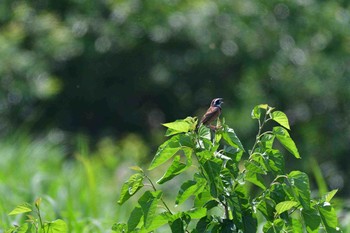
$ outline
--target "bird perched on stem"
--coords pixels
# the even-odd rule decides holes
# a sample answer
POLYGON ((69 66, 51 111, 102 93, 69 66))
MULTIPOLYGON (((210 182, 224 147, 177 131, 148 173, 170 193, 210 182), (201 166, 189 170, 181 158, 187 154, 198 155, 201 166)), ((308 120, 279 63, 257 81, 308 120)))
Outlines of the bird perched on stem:
POLYGON ((206 112, 201 119, 200 123, 197 126, 197 131, 201 125, 210 126, 208 127, 214 130, 216 129, 216 127, 209 124, 217 119, 220 115, 222 110, 221 108, 221 104, 224 103, 223 100, 223 98, 217 98, 213 99, 210 106, 206 112))

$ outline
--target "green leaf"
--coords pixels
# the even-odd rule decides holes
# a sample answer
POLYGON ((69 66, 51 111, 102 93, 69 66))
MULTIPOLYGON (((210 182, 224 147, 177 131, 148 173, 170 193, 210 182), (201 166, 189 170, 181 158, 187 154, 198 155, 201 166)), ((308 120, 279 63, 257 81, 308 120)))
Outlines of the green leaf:
POLYGON ((266 186, 265 185, 262 177, 261 174, 256 173, 251 171, 248 171, 246 174, 245 180, 246 180, 254 184, 264 190, 266 189, 266 186))
POLYGON ((273 128, 273 132, 276 137, 281 144, 291 153, 297 158, 301 158, 299 154, 298 150, 294 142, 291 138, 287 130, 282 127, 278 126, 277 126, 273 128))
POLYGON ((338 189, 334 189, 336 190, 333 190, 324 195, 323 199, 324 199, 325 202, 330 202, 335 195, 337 193, 338 189))
POLYGON ((162 124, 164 126, 168 128, 168 131, 166 132, 166 136, 169 136, 180 133, 185 133, 195 129, 195 124, 196 126, 197 122, 196 118, 188 117, 185 119, 176 120, 175 122, 166 123, 162 124))
POLYGON ((277 219, 272 222, 267 222, 263 227, 263 232, 266 233, 278 233, 282 232, 284 225, 284 221, 281 219, 277 219))
POLYGON ((315 209, 312 208, 308 210, 304 209, 302 209, 301 213, 304 220, 304 222, 306 226, 306 231, 309 233, 317 233, 319 232, 319 228, 321 221, 320 217, 315 209))
POLYGON ((210 140, 211 140, 211 136, 210 129, 207 127, 203 125, 198 129, 198 134, 199 138, 204 138, 210 140))
POLYGON ((241 149, 243 151, 245 151, 242 144, 232 128, 225 126, 225 128, 224 132, 222 132, 223 139, 231 146, 241 149))
POLYGON ((177 205, 181 204, 189 198, 190 196, 195 195, 199 193, 204 189, 206 181, 205 179, 197 179, 197 181, 191 180, 189 180, 183 183, 180 188, 179 192, 176 198, 175 204, 177 205))
POLYGON ((317 205, 318 207, 319 213, 321 218, 322 224, 325 228, 326 232, 329 233, 341 232, 341 231, 338 225, 338 221, 335 210, 334 209, 330 204, 329 202, 324 202, 317 205))
POLYGON ((209 180, 210 190, 211 194, 213 197, 217 197, 218 193, 218 188, 221 190, 223 190, 222 184, 221 180, 219 176, 220 175, 222 159, 213 159, 211 160, 207 160, 203 165, 203 167, 206 173, 209 180))
POLYGON ((280 111, 275 111, 271 113, 272 120, 273 120, 278 123, 282 126, 290 130, 289 122, 287 117, 286 114, 280 111))
POLYGON ((126 201, 132 196, 141 188, 143 187, 143 183, 144 175, 140 173, 135 173, 137 174, 134 174, 125 182, 124 183, 121 190, 121 194, 119 200, 118 199, 118 204, 122 204, 126 201))
POLYGON ((260 110, 259 106, 255 106, 252 111, 251 114, 252 119, 260 119, 261 115, 261 108, 260 110))
POLYGON ((128 232, 131 232, 136 228, 140 221, 143 214, 143 212, 140 206, 136 206, 131 213, 127 223, 127 226, 128 232))
POLYGON ((296 207, 300 204, 299 203, 294 201, 284 201, 279 203, 278 203, 275 208, 278 214, 280 214, 291 209, 291 208, 296 207))
POLYGON ((246 160, 244 163, 244 165, 246 169, 247 170, 251 172, 261 174, 265 174, 263 175, 267 174, 266 171, 263 166, 262 166, 256 161, 250 161, 246 160))
POLYGON ((266 110, 269 108, 268 104, 262 104, 258 105, 258 108, 266 110))
POLYGON ((292 172, 288 174, 288 179, 294 192, 298 197, 301 204, 305 209, 310 209, 310 189, 308 176, 304 173, 299 171, 292 171, 292 172))
POLYGON ((152 191, 147 191, 142 195, 138 201, 142 209, 144 218, 144 224, 145 228, 146 228, 152 225, 151 224, 156 215, 157 204, 162 195, 162 191, 158 190, 160 191, 156 191, 150 192, 152 191))
POLYGON ((171 231, 173 233, 182 233, 186 232, 184 230, 184 226, 183 221, 179 218, 174 221, 170 223, 171 231))
POLYGON ((301 219, 291 218, 288 222, 288 227, 286 232, 298 233, 302 233, 304 232, 303 230, 303 226, 302 221, 299 220, 301 219))
POLYGON ((273 134, 264 134, 260 139, 260 141, 265 149, 272 149, 273 144, 275 137, 273 134))
POLYGON ((267 151, 266 149, 267 157, 267 164, 269 168, 269 170, 273 171, 275 174, 280 175, 285 174, 284 169, 285 171, 285 163, 283 155, 277 150, 272 149, 268 149, 267 151))
POLYGON ((175 156, 173 161, 172 163, 166 172, 157 182, 158 184, 162 184, 170 180, 176 176, 180 174, 188 168, 188 166, 180 161, 181 157, 178 155, 176 156, 175 156))
POLYGON ((153 220, 151 224, 147 229, 146 232, 149 232, 153 231, 166 224, 171 220, 170 217, 171 217, 169 213, 167 212, 163 212, 163 213, 156 215, 153 220))
POLYGON ((68 232, 68 228, 66 223, 62 220, 61 219, 57 219, 57 220, 52 221, 44 224, 44 232, 51 233, 64 233, 68 232))
POLYGON ((207 208, 194 208, 190 210, 185 212, 187 215, 191 217, 191 219, 199 219, 205 216, 206 216, 207 212, 207 208))
POLYGON ((132 166, 128 168, 130 168, 130 169, 135 171, 143 173, 143 169, 138 166, 132 166))
POLYGON ((28 223, 25 223, 20 226, 13 226, 8 229, 5 230, 4 233, 27 233, 28 229, 28 223))
POLYGON ((263 200, 259 202, 257 207, 259 211, 263 214, 266 219, 266 220, 271 221, 274 219, 274 212, 275 210, 274 205, 275 207, 274 201, 269 198, 270 197, 265 197, 264 200, 263 200))
POLYGON ((115 223, 114 225, 113 223, 112 230, 117 232, 119 233, 123 233, 127 231, 127 225, 124 223, 115 223))
POLYGON ((19 205, 8 214, 9 215, 16 215, 28 212, 30 212, 33 210, 31 209, 32 207, 31 205, 27 203, 22 203, 24 204, 19 205))
POLYGON ((152 161, 149 167, 149 170, 151 170, 159 166, 164 163, 169 159, 181 149, 181 147, 179 143, 180 135, 175 135, 177 136, 174 136, 162 144, 158 149, 155 156, 152 161))

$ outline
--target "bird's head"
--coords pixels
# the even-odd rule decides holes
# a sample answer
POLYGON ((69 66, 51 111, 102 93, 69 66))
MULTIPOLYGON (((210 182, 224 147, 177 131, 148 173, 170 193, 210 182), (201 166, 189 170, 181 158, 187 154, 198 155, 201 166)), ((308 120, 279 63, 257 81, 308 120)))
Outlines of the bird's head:
POLYGON ((216 107, 220 107, 221 109, 221 104, 224 103, 223 100, 223 98, 216 98, 212 100, 211 105, 211 106, 216 107))

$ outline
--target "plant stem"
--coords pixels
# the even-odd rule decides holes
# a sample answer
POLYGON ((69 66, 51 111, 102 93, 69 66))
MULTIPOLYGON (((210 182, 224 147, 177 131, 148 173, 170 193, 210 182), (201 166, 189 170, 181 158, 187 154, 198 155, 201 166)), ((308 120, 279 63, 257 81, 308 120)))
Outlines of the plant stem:
POLYGON ((44 227, 41 216, 39 207, 37 206, 36 205, 37 211, 37 213, 40 224, 40 228, 41 228, 43 232, 45 232, 44 227))
MULTIPOLYGON (((158 191, 157 190, 151 179, 146 175, 144 176, 147 178, 151 185, 154 191, 158 191)), ((162 202, 164 206, 171 215, 172 213, 171 211, 165 202, 162 197, 160 199, 162 202)))

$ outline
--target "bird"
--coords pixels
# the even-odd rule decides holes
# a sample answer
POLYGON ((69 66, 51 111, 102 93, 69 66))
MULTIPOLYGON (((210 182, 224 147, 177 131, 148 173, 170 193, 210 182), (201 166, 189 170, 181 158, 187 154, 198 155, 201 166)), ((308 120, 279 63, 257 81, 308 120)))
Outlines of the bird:
POLYGON ((201 119, 199 124, 197 126, 197 131, 201 125, 210 126, 208 127, 215 130, 217 128, 214 126, 210 125, 210 123, 216 120, 220 115, 222 110, 221 105, 223 103, 223 98, 216 98, 212 100, 212 101, 209 108, 208 109, 201 119))

